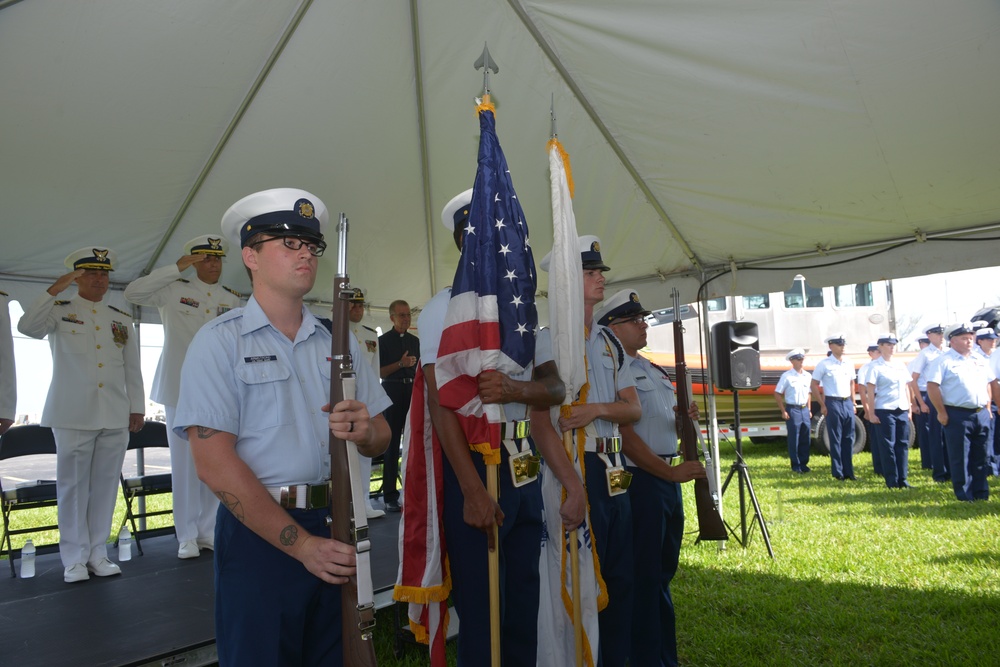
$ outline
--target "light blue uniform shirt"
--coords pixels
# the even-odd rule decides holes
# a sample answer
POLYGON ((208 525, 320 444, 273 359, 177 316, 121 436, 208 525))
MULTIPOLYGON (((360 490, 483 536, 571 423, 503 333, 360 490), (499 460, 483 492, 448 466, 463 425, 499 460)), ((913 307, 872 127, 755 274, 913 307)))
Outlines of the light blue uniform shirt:
MULTIPOLYGON (((653 453, 659 456, 672 456, 677 454, 678 441, 676 419, 674 409, 677 404, 674 386, 664 370, 656 367, 648 360, 642 357, 628 357, 642 411, 641 420, 632 425, 636 433, 647 445, 653 453)), ((626 457, 626 464, 632 466, 637 465, 626 457)))
POLYGON ((811 388, 812 374, 803 369, 801 373, 797 372, 793 368, 785 371, 780 378, 775 388, 775 393, 783 395, 786 404, 799 405, 809 405, 811 401, 811 388))
MULTIPOLYGON (((618 391, 636 385, 630 365, 625 362, 628 358, 620 344, 610 330, 593 323, 585 347, 587 358, 588 403, 611 403, 618 400, 617 395, 618 391), (618 368, 619 361, 624 367, 618 368)), ((554 359, 553 355, 550 329, 543 329, 537 336, 535 362, 539 365, 554 359)), ((588 435, 598 437, 612 437, 616 435, 616 424, 602 419, 597 419, 587 426, 588 435)))
POLYGON ((989 383, 996 378, 986 359, 970 353, 966 358, 952 349, 947 349, 926 370, 927 381, 939 385, 945 405, 972 409, 984 407, 989 400, 989 383))
POLYGON ((918 373, 917 382, 918 390, 925 393, 927 389, 927 381, 926 372, 929 365, 942 354, 942 350, 930 344, 918 353, 910 365, 911 379, 913 373, 918 373))
MULTIPOLYGON (((203 426, 237 435, 236 452, 265 486, 318 484, 330 478, 328 415, 320 409, 329 402, 331 371, 331 335, 303 305, 301 325, 293 342, 271 324, 253 296, 245 308, 235 309, 206 324, 196 335, 189 348, 182 368, 180 393, 174 428, 176 434, 186 439, 189 426, 203 426)), ((348 336, 357 376, 356 396, 374 417, 392 405, 369 364, 365 363, 357 340, 348 336)))
POLYGON ((905 365, 900 361, 892 361, 888 362, 882 357, 872 362, 867 373, 866 385, 874 385, 875 398, 874 403, 875 409, 892 410, 896 409, 909 410, 910 402, 907 387, 912 378, 905 365))
POLYGON ((846 359, 838 360, 832 355, 820 360, 812 374, 812 379, 818 382, 823 389, 825 397, 836 397, 845 398, 851 396, 851 383, 854 379, 855 373, 853 363, 846 359))
MULTIPOLYGON (((451 294, 451 288, 447 287, 434 296, 424 307, 419 314, 417 324, 420 335, 420 361, 421 365, 436 364, 439 347, 451 294)), ((502 405, 504 421, 517 421, 527 419, 527 408, 525 404, 517 403, 506 403, 502 405)), ((530 365, 523 371, 516 374, 509 374, 511 378, 518 381, 531 381, 534 367, 530 365)))

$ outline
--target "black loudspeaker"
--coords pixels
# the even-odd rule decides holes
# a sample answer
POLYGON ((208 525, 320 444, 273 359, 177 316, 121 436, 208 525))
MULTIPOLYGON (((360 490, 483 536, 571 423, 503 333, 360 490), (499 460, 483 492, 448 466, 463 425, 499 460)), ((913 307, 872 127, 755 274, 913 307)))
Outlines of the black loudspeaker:
POLYGON ((713 352, 713 374, 717 388, 731 390, 755 389, 761 387, 761 376, 758 326, 752 322, 723 321, 712 326, 711 333, 713 352))

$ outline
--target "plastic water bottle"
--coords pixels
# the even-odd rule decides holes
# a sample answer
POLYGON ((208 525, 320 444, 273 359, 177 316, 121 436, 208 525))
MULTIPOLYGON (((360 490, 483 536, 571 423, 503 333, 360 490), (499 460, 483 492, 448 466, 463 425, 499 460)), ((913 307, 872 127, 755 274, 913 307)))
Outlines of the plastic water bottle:
POLYGON ((33 543, 29 538, 21 549, 21 578, 31 578, 35 576, 35 562, 36 550, 33 543))
POLYGON ((118 556, 120 561, 127 561, 131 560, 132 554, 132 536, 127 526, 123 526, 119 534, 118 541, 118 556))

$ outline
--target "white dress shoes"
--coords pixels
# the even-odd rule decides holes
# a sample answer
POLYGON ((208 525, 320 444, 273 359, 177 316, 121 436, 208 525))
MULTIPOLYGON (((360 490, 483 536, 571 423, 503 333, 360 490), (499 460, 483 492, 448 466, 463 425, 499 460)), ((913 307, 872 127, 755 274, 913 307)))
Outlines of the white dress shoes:
POLYGON ((373 519, 380 518, 385 516, 385 511, 380 509, 376 509, 370 506, 366 507, 366 513, 367 519, 373 519))
POLYGON ((67 583, 71 583, 88 580, 89 578, 88 567, 82 563, 77 563, 64 569, 64 581, 67 583))
POLYGON ((106 557, 94 562, 88 562, 85 568, 95 575, 101 577, 121 575, 121 568, 106 557))
POLYGON ((178 558, 183 559, 188 559, 197 558, 200 554, 200 549, 196 540, 189 540, 180 543, 178 551, 178 558))
POLYGON ((201 549, 207 550, 214 551, 214 537, 204 539, 200 538, 196 540, 197 546, 201 549))

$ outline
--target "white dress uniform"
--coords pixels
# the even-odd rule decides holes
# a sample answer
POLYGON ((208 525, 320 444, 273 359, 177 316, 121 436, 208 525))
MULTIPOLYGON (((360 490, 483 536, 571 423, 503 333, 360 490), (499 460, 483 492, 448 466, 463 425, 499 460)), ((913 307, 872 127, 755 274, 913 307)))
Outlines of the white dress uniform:
POLYGON ((98 563, 107 557, 107 544, 117 495, 118 481, 129 438, 129 414, 144 414, 144 395, 138 348, 130 315, 102 302, 92 302, 77 296, 69 300, 58 300, 46 292, 25 311, 18 325, 20 333, 39 339, 48 336, 53 359, 53 375, 40 423, 52 428, 57 447, 57 487, 61 558, 65 567, 86 563, 98 563))
POLYGON ((190 342, 205 323, 234 308, 240 307, 242 295, 218 283, 205 283, 195 276, 186 280, 173 262, 131 282, 124 292, 125 299, 140 305, 157 307, 165 330, 164 344, 154 378, 151 399, 164 405, 171 461, 174 524, 178 543, 196 541, 202 547, 210 547, 214 541, 214 531, 218 499, 198 478, 189 444, 172 432, 179 392, 181 368, 190 342))
MULTIPOLYGON (((377 378, 380 372, 378 345, 378 335, 375 330, 361 323, 350 322, 350 329, 359 343, 362 357, 373 369, 377 378)), ((371 479, 372 460, 370 457, 359 455, 360 471, 360 477, 362 481, 371 479)), ((379 514, 372 505, 369 488, 364 488, 369 518, 376 518, 385 514, 379 514)))
POLYGON ((14 420, 16 409, 16 381, 15 364, 10 316, 9 311, 8 295, 4 292, 0 292, 0 419, 14 420))

